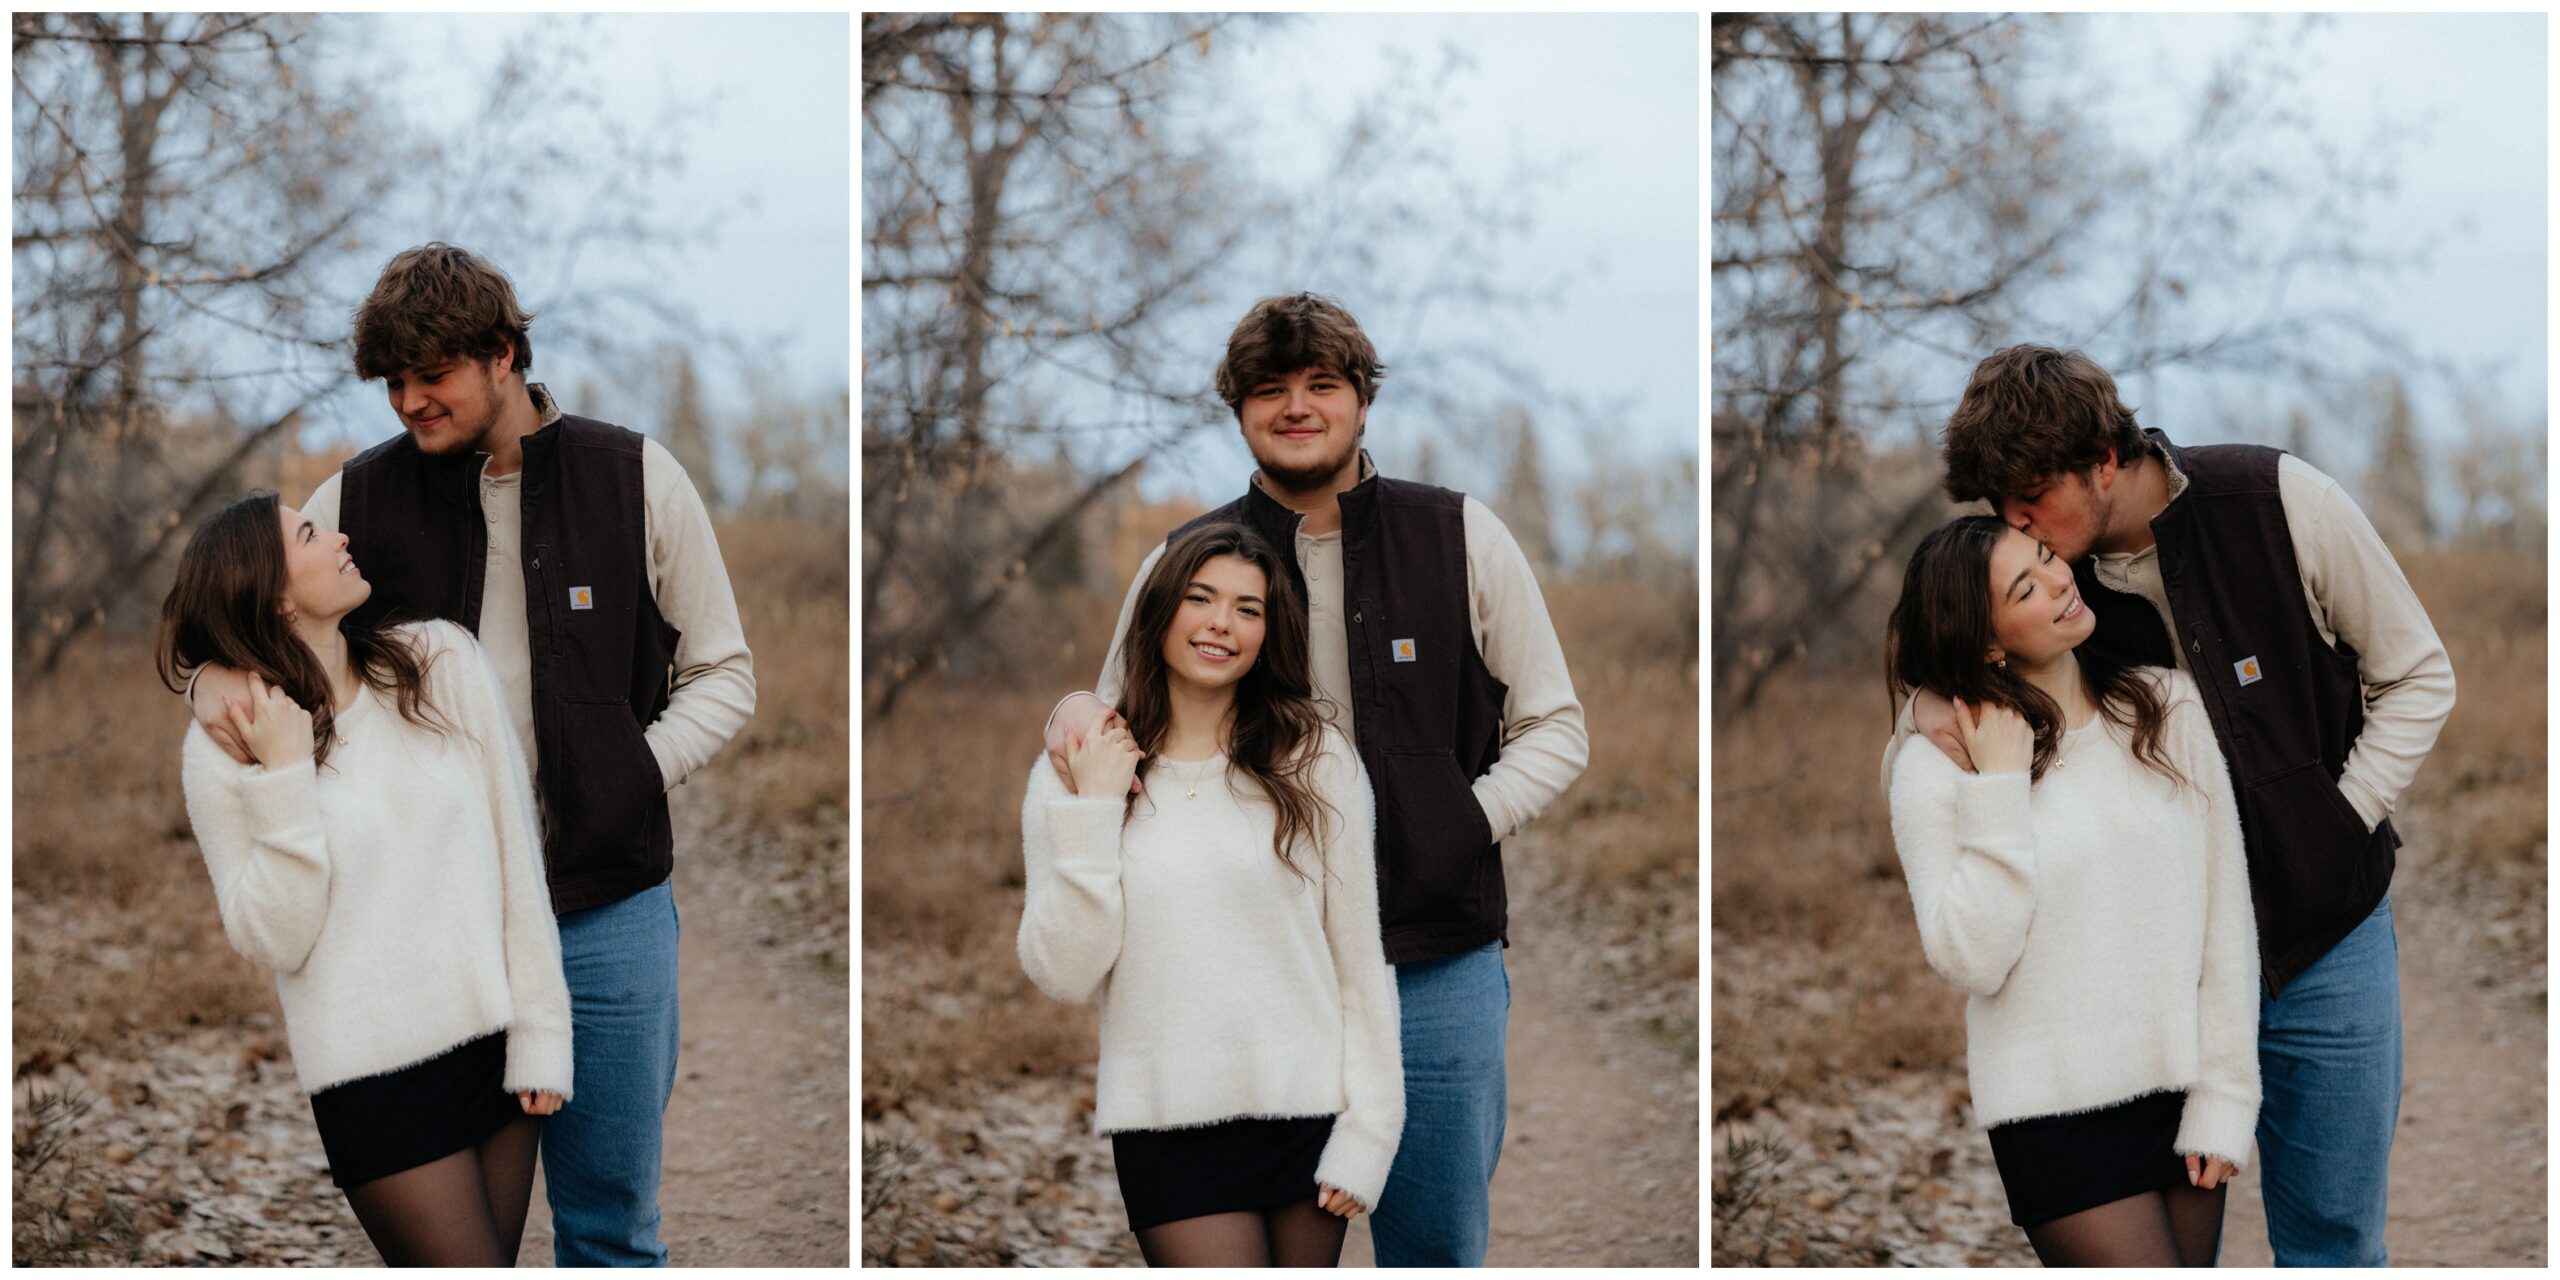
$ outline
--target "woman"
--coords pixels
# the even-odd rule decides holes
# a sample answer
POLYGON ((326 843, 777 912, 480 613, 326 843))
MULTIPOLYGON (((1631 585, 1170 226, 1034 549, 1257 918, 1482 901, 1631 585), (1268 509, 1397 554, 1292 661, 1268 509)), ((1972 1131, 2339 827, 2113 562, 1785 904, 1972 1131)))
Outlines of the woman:
POLYGON ((2013 1215, 2046 1265, 2213 1265, 2227 1184, 2247 1160, 2259 1101, 2256 1043, 2258 965, 2241 839, 2227 771, 2192 679, 2176 670, 2118 667, 2080 646, 2095 627, 2067 566, 2035 540, 1989 516, 1961 517, 1929 535, 1914 553, 1889 627, 1890 682, 1896 704, 1907 689, 1930 688, 1956 699, 1957 731, 1978 771, 1968 775, 1926 742, 1909 744, 1892 766, 1891 817, 1929 963, 1967 992, 1968 1064, 1977 1120, 1985 1125, 2013 1215))
POLYGON ((1123 646, 1123 715, 1069 752, 1070 795, 1045 757, 1032 770, 1023 811, 1028 893, 1017 945, 1026 971, 1045 992, 1072 1003, 1102 997, 1096 1129, 1110 1135, 1129 1221, 1149 1265, 1335 1265, 1350 1217, 1377 1205, 1404 1120, 1396 993, 1379 934, 1370 785, 1348 742, 1323 722, 1311 698, 1305 605, 1272 546, 1244 526, 1212 522, 1173 539, 1142 587, 1123 646))
POLYGON ((337 534, 324 534, 270 494, 254 494, 214 515, 192 535, 163 608, 158 664, 164 683, 215 662, 251 674, 251 696, 224 706, 255 764, 235 764, 191 721, 182 756, 188 813, 213 881, 227 938, 245 957, 276 972, 291 1050, 337 1184, 384 1261, 394 1265, 513 1265, 525 1221, 541 1117, 572 1096, 570 1009, 523 760, 500 705, 497 682, 471 635, 448 622, 374 628, 347 619, 372 593, 337 534))

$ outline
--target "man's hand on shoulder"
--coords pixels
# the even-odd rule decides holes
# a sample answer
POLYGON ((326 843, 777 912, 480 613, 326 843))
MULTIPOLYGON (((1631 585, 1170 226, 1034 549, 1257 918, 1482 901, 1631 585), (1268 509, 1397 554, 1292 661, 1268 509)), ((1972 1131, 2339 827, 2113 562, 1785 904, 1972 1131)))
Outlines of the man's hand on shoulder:
MULTIPOLYGON (((1121 723, 1116 710, 1091 693, 1080 692, 1070 695, 1053 711, 1045 731, 1044 748, 1049 761, 1070 794, 1077 790, 1069 765, 1069 755, 1095 733, 1109 725, 1121 723)), ((1143 782, 1132 781, 1130 791, 1143 791, 1143 782)))
POLYGON ((216 664, 208 664, 196 673, 190 692, 190 711, 216 745, 237 764, 248 765, 254 763, 253 757, 239 738, 225 704, 226 699, 245 708, 252 705, 253 694, 248 673, 216 664))
POLYGON ((1949 698, 1932 690, 1920 689, 1913 695, 1912 718, 1915 731, 1923 735, 1962 770, 1977 772, 1958 730, 1956 708, 1949 698))

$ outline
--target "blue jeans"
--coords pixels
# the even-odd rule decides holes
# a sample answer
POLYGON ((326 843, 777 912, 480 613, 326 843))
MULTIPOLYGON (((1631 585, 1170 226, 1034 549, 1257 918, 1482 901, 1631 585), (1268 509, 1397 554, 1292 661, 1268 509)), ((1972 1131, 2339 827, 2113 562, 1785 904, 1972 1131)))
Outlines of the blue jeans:
POLYGON ((2271 1000, 2261 990, 2260 1053, 2263 1098, 2257 1133, 2270 1248, 2278 1266, 2383 1266, 2388 1157, 2397 1121, 2403 1074, 2397 947, 2388 895, 2363 923, 2271 1000))
POLYGON ((680 927, 671 880, 620 901, 563 915, 557 919, 573 1016, 574 1098, 541 1126, 541 1154, 558 1266, 666 1266, 667 1250, 658 1239, 658 1201, 664 1114, 674 1084, 679 1038, 677 954, 680 927))
POLYGON ((1505 1050, 1511 994, 1500 941, 1458 956, 1395 966, 1400 1004, 1406 1116, 1391 1173, 1369 1223, 1378 1266, 1482 1266, 1489 1237, 1490 1184, 1500 1152, 1507 1109, 1505 1050))

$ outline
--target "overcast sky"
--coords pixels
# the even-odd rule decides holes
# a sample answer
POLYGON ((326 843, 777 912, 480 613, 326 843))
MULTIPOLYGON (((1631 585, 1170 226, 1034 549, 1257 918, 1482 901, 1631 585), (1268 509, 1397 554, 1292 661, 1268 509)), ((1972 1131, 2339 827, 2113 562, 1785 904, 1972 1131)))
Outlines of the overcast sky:
MULTIPOLYGON (((1538 166, 1564 165, 1563 182, 1518 193, 1533 230, 1501 272, 1514 281, 1561 271, 1566 283, 1559 301, 1508 324, 1502 346, 1557 393, 1613 409, 1600 424, 1580 423, 1556 404, 1531 405, 1548 465, 1568 481, 1583 471, 1594 447, 1623 461, 1695 458, 1699 429, 1700 21, 1695 15, 1315 14, 1263 27, 1233 27, 1213 65, 1243 129, 1231 138, 1264 182, 1283 192, 1326 180, 1325 156, 1355 103, 1396 76, 1436 70, 1447 44, 1464 56, 1440 128, 1460 169, 1486 181, 1513 171, 1515 155, 1538 166)), ((1429 332, 1404 332, 1399 318, 1361 317, 1391 368, 1390 389, 1371 414, 1371 441, 1384 462, 1410 446, 1398 414, 1413 412, 1414 401, 1391 392, 1397 348, 1421 341, 1452 345, 1484 338, 1495 326, 1463 309, 1442 307, 1419 318, 1429 332)), ((1253 463, 1229 430, 1149 474, 1148 489, 1188 489, 1205 500, 1230 497, 1253 463)), ((1356 294, 1357 282, 1222 281, 1235 316, 1264 292, 1302 287, 1356 294)), ((1450 482, 1482 490, 1477 460, 1444 446, 1450 482)), ((1201 335, 1202 382, 1224 345, 1224 328, 1201 335)))
MULTIPOLYGON (((603 14, 567 28, 550 19, 558 37, 587 45, 586 86, 602 97, 607 117, 638 128, 655 121, 669 92, 705 106, 687 124, 680 191, 660 204, 680 216, 712 208, 731 215, 717 242, 654 271, 646 283, 691 307, 706 324, 769 352, 802 399, 850 388, 850 48, 852 19, 846 14, 603 14)), ((472 103, 511 39, 546 22, 538 15, 494 13, 385 15, 365 19, 394 76, 376 87, 419 122, 449 127, 456 85, 472 103)), ((743 410, 746 387, 732 368, 708 363, 702 370, 706 400, 715 414, 743 410)), ((614 283, 634 266, 591 255, 576 263, 580 286, 614 283)), ((529 287, 549 264, 500 264, 529 287)), ((543 372, 573 385, 581 371, 545 359, 543 372)), ((356 437, 369 443, 393 423, 357 423, 356 437)), ((365 405, 378 402, 378 389, 368 387, 365 405)))
MULTIPOLYGON (((2450 360, 2462 369, 2461 384, 2489 393, 2508 414, 2538 422, 2547 400, 2547 83, 2545 17, 2536 14, 2440 15, 2340 14, 2311 32, 2294 65, 2318 138, 2344 150, 2367 146, 2383 123, 2415 132, 2400 150, 2394 190, 2368 220, 2380 249, 2435 246, 2427 264, 2375 285, 2368 301, 2378 316, 2402 328, 2423 355, 2450 360)), ((2146 147, 2164 146, 2215 57, 2241 41, 2288 38, 2297 19, 2287 14, 2268 27, 2225 14, 2091 16, 2089 39, 2114 83, 2109 117, 2121 138, 2146 147)), ((2213 387, 2165 379, 2158 391, 2161 416, 2195 418, 2213 387)), ((2421 411, 2449 414, 2452 386, 2420 386, 2421 411)))

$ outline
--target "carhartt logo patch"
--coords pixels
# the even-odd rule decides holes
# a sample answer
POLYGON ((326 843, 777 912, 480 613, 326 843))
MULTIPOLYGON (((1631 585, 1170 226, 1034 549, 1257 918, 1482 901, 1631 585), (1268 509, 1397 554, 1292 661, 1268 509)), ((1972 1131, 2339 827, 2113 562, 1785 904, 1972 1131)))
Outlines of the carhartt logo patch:
POLYGON ((591 586, 577 586, 569 588, 569 607, 573 610, 590 610, 594 607, 591 586))
POLYGON ((1397 639, 1392 642, 1393 660, 1400 663, 1417 661, 1416 647, 1414 639, 1397 639))
POLYGON ((2254 656, 2249 656, 2235 663, 2234 668, 2241 685, 2245 686, 2261 680, 2263 676, 2258 659, 2254 656))

